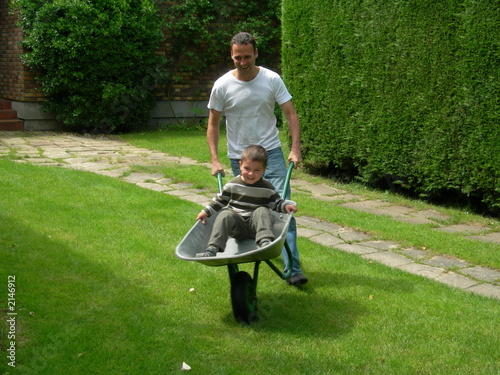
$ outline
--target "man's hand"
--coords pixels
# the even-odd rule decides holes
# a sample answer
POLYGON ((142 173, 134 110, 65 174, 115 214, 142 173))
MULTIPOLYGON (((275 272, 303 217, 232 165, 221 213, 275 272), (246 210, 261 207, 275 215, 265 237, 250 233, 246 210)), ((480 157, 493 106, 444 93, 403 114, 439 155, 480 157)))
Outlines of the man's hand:
POLYGON ((300 151, 297 152, 291 151, 289 155, 287 160, 290 162, 294 162, 294 168, 297 168, 299 164, 300 163, 302 162, 302 158, 301 153, 300 151))
POLYGON ((216 163, 212 163, 212 175, 215 176, 220 172, 222 175, 222 177, 225 177, 225 173, 224 168, 222 164, 218 162, 214 162, 216 163))
POLYGON ((208 218, 207 214, 203 211, 202 211, 197 215, 196 220, 201 220, 202 224, 206 224, 206 219, 208 218))
POLYGON ((296 205, 288 204, 286 205, 285 206, 285 210, 288 214, 297 212, 297 207, 296 205))

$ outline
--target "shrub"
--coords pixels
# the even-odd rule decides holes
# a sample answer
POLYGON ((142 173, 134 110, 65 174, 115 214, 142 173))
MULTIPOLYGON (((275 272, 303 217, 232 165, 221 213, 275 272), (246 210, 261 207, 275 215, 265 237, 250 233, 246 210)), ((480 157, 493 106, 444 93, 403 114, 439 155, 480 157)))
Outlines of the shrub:
POLYGON ((394 188, 430 199, 437 199, 452 195, 464 202, 481 201, 492 212, 500 212, 500 134, 498 125, 500 120, 499 47, 500 9, 498 3, 485 0, 392 0, 385 2, 370 0, 356 2, 320 0, 314 3, 307 0, 284 0, 283 5, 283 73, 294 99, 301 120, 304 159, 310 166, 330 168, 336 171, 355 170, 359 179, 369 184, 394 188))
POLYGON ((21 10, 21 24, 25 33, 23 44, 26 51, 23 57, 25 64, 38 73, 37 78, 44 96, 43 109, 57 113, 55 117, 71 131, 105 133, 129 131, 140 127, 147 122, 154 100, 154 89, 161 76, 160 66, 162 59, 156 52, 162 38, 161 23, 154 0, 122 0, 118 1, 104 0, 83 1, 79 0, 17 0, 14 5, 21 10))

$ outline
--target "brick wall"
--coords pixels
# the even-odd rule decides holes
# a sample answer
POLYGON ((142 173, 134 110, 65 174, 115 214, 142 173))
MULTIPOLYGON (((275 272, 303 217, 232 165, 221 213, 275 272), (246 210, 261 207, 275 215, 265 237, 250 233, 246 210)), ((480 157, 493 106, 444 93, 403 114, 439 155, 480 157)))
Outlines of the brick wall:
POLYGON ((12 13, 8 5, 9 0, 0 0, 0 97, 5 99, 23 101, 40 101, 41 97, 36 88, 37 86, 30 71, 24 67, 20 58, 22 51, 20 44, 22 37, 22 30, 16 26, 18 16, 12 13))

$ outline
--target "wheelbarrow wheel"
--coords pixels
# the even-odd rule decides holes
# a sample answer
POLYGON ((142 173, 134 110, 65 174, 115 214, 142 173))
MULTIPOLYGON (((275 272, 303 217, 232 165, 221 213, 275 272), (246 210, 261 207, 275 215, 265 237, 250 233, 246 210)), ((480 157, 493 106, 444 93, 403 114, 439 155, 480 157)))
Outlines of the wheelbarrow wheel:
POLYGON ((247 272, 239 271, 232 277, 231 284, 231 297, 234 316, 239 323, 244 322, 249 324, 257 318, 257 301, 254 283, 251 277, 247 272))

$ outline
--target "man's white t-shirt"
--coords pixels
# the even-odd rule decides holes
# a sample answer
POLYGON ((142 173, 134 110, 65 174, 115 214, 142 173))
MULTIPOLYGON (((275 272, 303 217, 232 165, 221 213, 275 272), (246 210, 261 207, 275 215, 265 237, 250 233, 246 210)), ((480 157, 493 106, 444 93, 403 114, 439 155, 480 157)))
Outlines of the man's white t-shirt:
POLYGON ((279 105, 288 102, 292 98, 280 76, 276 73, 266 68, 261 67, 256 77, 250 81, 240 81, 230 71, 219 78, 214 84, 207 108, 221 112, 226 118, 226 124, 228 155, 230 159, 240 159, 243 149, 252 144, 262 145, 267 151, 280 147, 280 143, 274 110, 276 101, 279 105))

